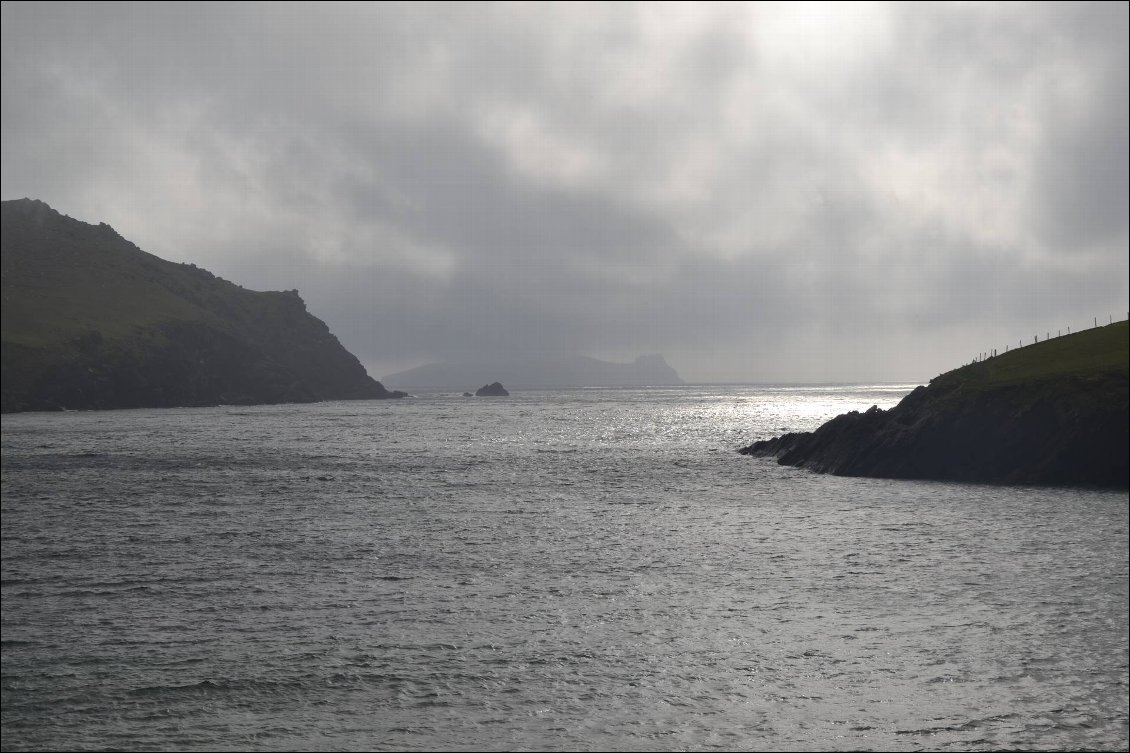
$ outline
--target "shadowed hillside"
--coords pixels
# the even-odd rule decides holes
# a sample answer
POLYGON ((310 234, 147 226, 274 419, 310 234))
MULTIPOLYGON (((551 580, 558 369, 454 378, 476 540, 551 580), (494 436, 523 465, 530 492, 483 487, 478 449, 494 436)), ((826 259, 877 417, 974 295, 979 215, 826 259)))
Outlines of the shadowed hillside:
POLYGON ((253 293, 193 265, 174 264, 145 253, 104 224, 94 226, 63 216, 42 202, 25 199, 2 204, 2 411, 248 404, 397 397, 367 375, 358 360, 344 349, 322 321, 309 314, 297 291, 253 293))
POLYGON ((874 408, 838 416, 811 433, 789 434, 742 448, 742 454, 777 457, 780 463, 840 475, 1009 483, 1080 484, 1127 488, 1130 424, 1128 322, 1119 322, 1022 348, 942 374, 925 387, 919 387, 888 412, 874 408))

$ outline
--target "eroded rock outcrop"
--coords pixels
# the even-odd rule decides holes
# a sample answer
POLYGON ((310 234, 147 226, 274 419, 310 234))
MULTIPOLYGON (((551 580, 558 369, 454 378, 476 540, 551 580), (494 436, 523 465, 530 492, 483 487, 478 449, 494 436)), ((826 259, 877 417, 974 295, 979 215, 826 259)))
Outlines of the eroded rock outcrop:
POLYGON ((838 475, 951 480, 994 483, 1075 484, 1127 488, 1130 422, 1127 358, 1127 326, 1125 322, 1032 346, 948 373, 915 390, 890 410, 873 409, 838 416, 811 433, 788 434, 740 449, 745 455, 776 457, 780 463, 838 475))

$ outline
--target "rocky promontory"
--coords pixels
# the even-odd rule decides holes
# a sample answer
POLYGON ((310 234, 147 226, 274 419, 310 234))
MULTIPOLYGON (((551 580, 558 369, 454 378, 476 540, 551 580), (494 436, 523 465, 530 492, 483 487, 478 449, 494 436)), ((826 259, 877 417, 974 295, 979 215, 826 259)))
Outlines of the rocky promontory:
POLYGON ((507 397, 510 393, 505 389, 501 383, 496 381, 490 384, 485 385, 477 390, 475 394, 478 397, 507 397))
POLYGON ((106 225, 90 225, 62 215, 38 200, 3 201, 0 252, 2 267, 2 412, 17 411, 252 404, 402 397, 368 376, 360 362, 345 349, 322 321, 311 315, 297 292, 250 292, 193 265, 168 262, 141 250, 106 225))
POLYGON ((1090 485, 1127 489, 1130 424, 1128 325, 1122 322, 1035 344, 951 371, 914 390, 893 408, 853 412, 836 417, 813 432, 789 434, 753 444, 738 451, 745 455, 776 457, 779 463, 838 475, 996 483, 1090 485))

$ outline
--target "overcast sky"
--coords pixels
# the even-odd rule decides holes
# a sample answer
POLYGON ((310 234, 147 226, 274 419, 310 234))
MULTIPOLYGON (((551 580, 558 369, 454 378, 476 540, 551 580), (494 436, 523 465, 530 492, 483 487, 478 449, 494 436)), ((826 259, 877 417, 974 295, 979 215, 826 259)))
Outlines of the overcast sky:
POLYGON ((1128 3, 1070 4, 479 4, 66 4, 4 3, 2 9, 2 198, 34 197, 79 220, 110 223, 123 236, 162 258, 194 263, 251 289, 295 289, 375 376, 440 359, 574 352, 617 360, 659 352, 689 381, 921 381, 970 360, 977 352, 1127 314, 1128 305, 1128 3))

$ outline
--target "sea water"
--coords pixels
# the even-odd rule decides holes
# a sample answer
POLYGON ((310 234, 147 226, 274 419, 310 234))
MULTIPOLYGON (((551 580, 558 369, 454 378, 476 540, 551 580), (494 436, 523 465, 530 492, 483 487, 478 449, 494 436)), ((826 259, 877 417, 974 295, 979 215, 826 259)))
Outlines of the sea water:
POLYGON ((2 733, 4 749, 393 750, 840 750, 1125 749, 1128 743, 1127 493, 1109 491, 843 478, 819 475, 736 454, 737 447, 787 431, 806 430, 845 410, 893 406, 913 385, 832 387, 701 387, 520 392, 493 400, 433 392, 402 401, 12 415, 2 418, 2 733))

